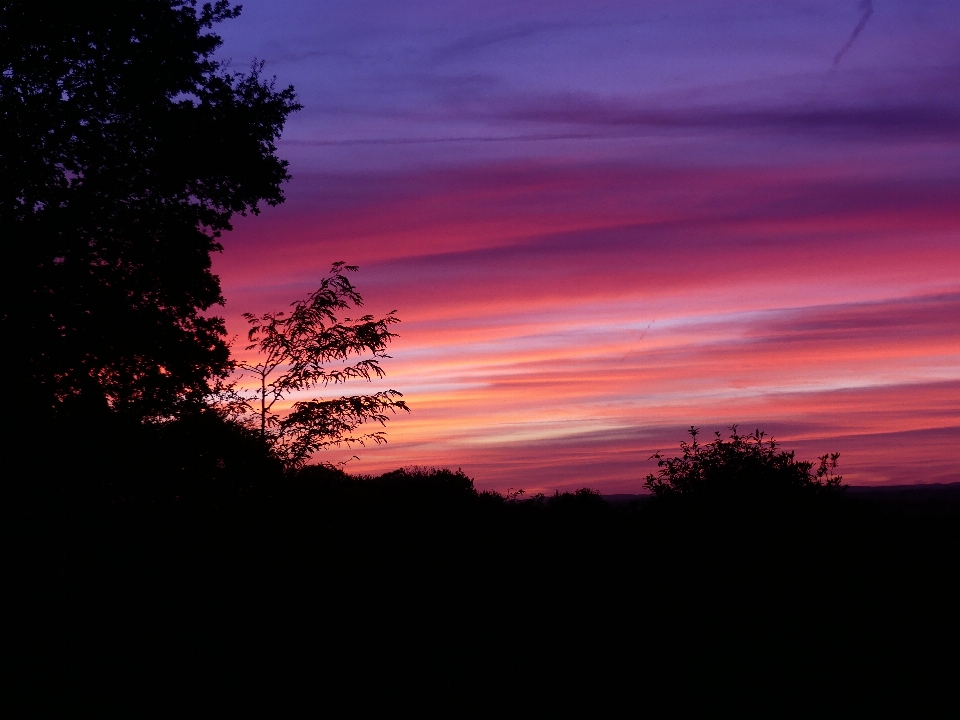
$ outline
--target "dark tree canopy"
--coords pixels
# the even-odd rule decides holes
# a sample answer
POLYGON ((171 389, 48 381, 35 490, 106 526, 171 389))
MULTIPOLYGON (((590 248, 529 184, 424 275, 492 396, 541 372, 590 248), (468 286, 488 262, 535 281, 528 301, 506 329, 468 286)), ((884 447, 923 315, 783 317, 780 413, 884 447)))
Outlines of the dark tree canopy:
POLYGON ((288 179, 287 163, 277 157, 275 144, 287 116, 298 108, 292 86, 279 90, 262 75, 262 63, 239 73, 212 59, 222 40, 210 28, 240 13, 225 0, 197 7, 195 0, 127 0, 116 2, 78 3, 3 2, 0 11, 2 150, 0 209, 4 251, 2 319, 4 342, 18 349, 4 358, 4 377, 15 380, 21 398, 47 413, 72 400, 84 407, 128 409, 142 416, 169 414, 183 399, 205 394, 209 380, 225 374, 230 363, 222 319, 202 313, 222 301, 219 280, 211 271, 211 253, 221 249, 218 239, 235 214, 257 213, 261 201, 273 206, 283 201, 280 184, 288 179))

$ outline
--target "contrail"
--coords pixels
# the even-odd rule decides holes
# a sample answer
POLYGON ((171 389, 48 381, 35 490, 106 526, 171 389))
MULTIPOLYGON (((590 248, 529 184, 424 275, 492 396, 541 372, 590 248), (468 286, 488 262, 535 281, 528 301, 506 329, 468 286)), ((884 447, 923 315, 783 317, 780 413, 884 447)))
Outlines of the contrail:
POLYGON ((834 57, 832 66, 836 67, 841 59, 852 46, 856 39, 864 28, 867 22, 873 13, 873 5, 872 0, 861 0, 860 5, 861 16, 859 21, 847 41, 834 57))
MULTIPOLYGON (((648 325, 641 334, 637 341, 638 343, 643 340, 644 336, 648 333, 647 332, 655 322, 654 318, 648 325)), ((620 362, 624 362, 629 355, 633 352, 633 350, 629 350, 623 357, 620 362)))

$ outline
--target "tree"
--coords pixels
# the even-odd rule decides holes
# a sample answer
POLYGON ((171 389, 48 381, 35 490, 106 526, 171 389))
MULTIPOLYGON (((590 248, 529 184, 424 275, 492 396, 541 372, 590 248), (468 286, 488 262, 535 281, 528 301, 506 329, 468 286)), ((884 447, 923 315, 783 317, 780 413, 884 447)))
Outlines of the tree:
POLYGON ((5 354, 4 377, 16 376, 20 407, 29 406, 57 415, 65 405, 130 411, 141 417, 170 415, 185 400, 202 398, 211 378, 226 376, 230 366, 223 320, 203 313, 222 301, 219 280, 211 271, 211 253, 222 250, 219 239, 235 214, 258 213, 261 201, 273 206, 283 201, 280 184, 289 178, 286 162, 276 157, 276 141, 288 115, 299 108, 292 87, 278 90, 256 61, 247 72, 235 72, 213 57, 222 39, 208 29, 240 13, 225 0, 197 7, 196 0, 122 0, 91 3, 4 2, 0 8, 0 106, 3 112, 0 211, 6 267, 0 320, 4 337, 16 343, 18 352, 5 354))
POLYGON ((320 398, 296 401, 286 413, 274 408, 291 394, 359 378, 367 380, 385 377, 379 361, 390 357, 384 353, 388 344, 396 335, 388 328, 399 321, 393 310, 378 320, 369 314, 355 319, 336 317, 339 311, 362 306, 362 298, 344 273, 357 271, 358 267, 336 262, 315 292, 303 300, 292 303, 292 311, 244 315, 249 325, 247 351, 258 350, 258 362, 238 362, 239 367, 255 379, 257 384, 247 408, 256 415, 262 440, 292 467, 302 466, 318 450, 333 446, 385 442, 384 431, 355 435, 355 431, 366 422, 386 423, 388 411, 409 410, 400 393, 392 389, 368 395, 356 395, 324 400, 320 398), (351 359, 367 353, 372 355, 351 364, 351 359))
POLYGON ((704 445, 697 440, 700 431, 694 427, 690 427, 691 442, 681 442, 682 456, 666 458, 659 452, 651 457, 658 460, 659 472, 646 477, 644 485, 657 498, 667 500, 727 501, 738 503, 760 500, 795 499, 840 492, 842 477, 834 474, 840 453, 827 454, 819 457, 819 464, 795 460, 795 452, 779 450, 777 442, 758 429, 751 435, 740 435, 735 424, 728 439, 724 439, 718 431, 714 441, 704 445))

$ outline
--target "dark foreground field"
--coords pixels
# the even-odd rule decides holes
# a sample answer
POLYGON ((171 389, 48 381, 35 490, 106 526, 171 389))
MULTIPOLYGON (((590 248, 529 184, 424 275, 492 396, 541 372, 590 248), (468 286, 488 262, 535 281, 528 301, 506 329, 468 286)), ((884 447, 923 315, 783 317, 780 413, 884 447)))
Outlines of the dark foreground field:
POLYGON ((306 476, 259 498, 218 508, 199 502, 82 502, 61 493, 37 505, 8 494, 3 506, 2 701, 8 717, 39 715, 45 705, 68 716, 135 717, 157 707, 172 715, 183 711, 337 709, 337 716, 369 710, 385 716, 406 709, 454 716, 466 709, 574 711, 586 717, 603 707, 658 717, 668 713, 711 714, 727 707, 770 717, 799 707, 816 717, 842 717, 859 707, 906 715, 921 708, 948 716, 960 707, 956 686, 960 623, 955 590, 960 572, 960 486, 930 486, 892 491, 849 490, 839 501, 797 508, 760 506, 751 510, 669 509, 622 496, 609 502, 589 493, 513 503, 475 492, 463 475, 444 473, 363 481, 306 476))

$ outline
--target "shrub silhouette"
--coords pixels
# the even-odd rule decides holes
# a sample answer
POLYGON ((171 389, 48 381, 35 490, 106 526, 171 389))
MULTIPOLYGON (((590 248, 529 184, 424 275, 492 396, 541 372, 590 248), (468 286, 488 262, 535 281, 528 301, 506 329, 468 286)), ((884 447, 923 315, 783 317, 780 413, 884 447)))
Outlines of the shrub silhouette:
POLYGON ((456 505, 465 506, 473 503, 480 494, 474 487, 474 481, 461 470, 453 471, 447 468, 408 467, 389 472, 379 476, 350 476, 340 469, 326 465, 311 465, 289 473, 297 489, 296 497, 302 497, 313 489, 325 500, 346 506, 371 508, 389 508, 393 510, 422 510, 441 509, 456 505))
POLYGON ((270 496, 279 504, 301 509, 322 502, 326 507, 351 508, 355 510, 386 510, 392 513, 415 512, 443 513, 451 510, 510 511, 519 513, 598 512, 611 509, 598 491, 584 487, 573 492, 556 492, 548 497, 541 493, 522 499, 523 491, 501 493, 495 490, 477 490, 473 479, 460 469, 413 466, 402 468, 376 476, 365 475, 355 476, 327 463, 286 469, 285 479, 277 484, 270 496))
POLYGON ((658 500, 678 502, 702 501, 712 504, 722 502, 742 503, 760 501, 794 501, 837 494, 843 490, 842 476, 834 474, 840 453, 827 454, 818 458, 819 464, 796 460, 794 451, 780 450, 776 441, 758 429, 753 434, 741 435, 734 424, 728 439, 724 439, 717 431, 715 441, 702 445, 698 440, 699 430, 692 426, 688 432, 693 440, 681 442, 682 455, 667 459, 659 452, 652 456, 658 460, 659 471, 646 477, 644 485, 658 500))

